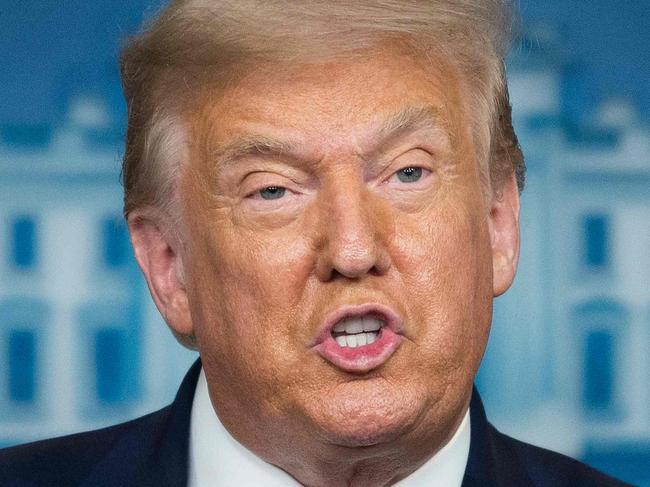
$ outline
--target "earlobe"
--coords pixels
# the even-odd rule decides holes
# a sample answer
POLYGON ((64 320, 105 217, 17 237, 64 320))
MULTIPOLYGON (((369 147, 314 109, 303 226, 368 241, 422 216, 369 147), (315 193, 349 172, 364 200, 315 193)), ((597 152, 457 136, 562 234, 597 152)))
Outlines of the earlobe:
POLYGON ((166 230, 165 220, 153 210, 147 212, 135 210, 128 216, 128 225, 132 244, 136 259, 145 277, 149 290, 158 309, 171 329, 178 334, 188 336, 192 334, 193 330, 185 285, 182 279, 184 274, 182 266, 183 262, 174 241, 171 236, 166 230))
POLYGON ((514 175, 504 183, 499 193, 498 197, 494 196, 490 213, 490 234, 492 250, 493 274, 493 295, 496 297, 506 292, 514 280, 519 258, 519 213, 520 207, 518 187, 514 175))

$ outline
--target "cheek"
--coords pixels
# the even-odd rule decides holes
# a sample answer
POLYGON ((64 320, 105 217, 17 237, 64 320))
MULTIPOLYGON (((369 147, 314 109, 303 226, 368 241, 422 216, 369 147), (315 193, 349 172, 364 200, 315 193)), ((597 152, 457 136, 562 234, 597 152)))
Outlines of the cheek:
POLYGON ((298 306, 304 294, 305 283, 313 267, 307 242, 302 238, 289 232, 283 235, 256 234, 228 226, 227 221, 212 225, 204 234, 192 237, 198 248, 193 250, 193 284, 191 300, 199 344, 206 343, 202 350, 224 355, 224 362, 229 358, 247 356, 246 364, 263 363, 263 375, 272 366, 283 366, 298 360, 297 353, 305 339, 298 306))
POLYGON ((403 286, 409 293, 404 302, 409 304, 410 322, 417 324, 414 339, 426 357, 426 363, 447 367, 471 357, 480 355, 491 317, 491 266, 487 228, 478 209, 457 203, 444 207, 440 207, 426 218, 410 219, 397 236, 395 241, 398 248, 394 262, 404 279, 403 286))
POLYGON ((244 232, 225 238, 214 256, 217 278, 223 286, 222 292, 226 299, 236 302, 247 311, 255 312, 259 318, 270 317, 290 310, 303 293, 305 282, 314 267, 307 243, 300 236, 288 233, 271 238, 267 236, 244 232))
POLYGON ((188 206, 185 213, 190 231, 187 254, 191 256, 188 275, 188 293, 194 327, 202 357, 214 364, 214 370, 224 370, 224 377, 232 377, 227 387, 240 393, 267 395, 268 389, 285 375, 282 371, 297 366, 300 351, 304 352, 305 330, 300 330, 299 304, 305 292, 305 283, 313 267, 310 246, 298 227, 289 225, 280 232, 236 225, 232 208, 226 202, 216 201, 201 187, 193 191, 186 188, 188 206))

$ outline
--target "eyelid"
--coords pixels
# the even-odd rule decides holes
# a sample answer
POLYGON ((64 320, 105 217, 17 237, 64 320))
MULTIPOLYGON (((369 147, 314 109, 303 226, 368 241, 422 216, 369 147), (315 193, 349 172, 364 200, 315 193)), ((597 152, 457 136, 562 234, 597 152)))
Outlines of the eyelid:
POLYGON ((246 198, 266 188, 273 187, 284 188, 290 191, 295 186, 295 182, 286 176, 273 171, 254 171, 247 174, 242 178, 240 184, 243 195, 246 198))
POLYGON ((260 187, 277 186, 281 186, 296 192, 297 188, 308 190, 315 189, 316 185, 311 174, 305 171, 281 165, 276 167, 271 167, 257 168, 253 170, 249 170, 238 178, 239 182, 237 184, 240 186, 256 186, 260 187), (253 183, 249 182, 252 177, 253 183))
POLYGON ((380 173, 383 174, 382 180, 391 176, 398 171, 410 167, 418 167, 432 171, 436 170, 435 169, 436 156, 431 151, 419 146, 415 146, 407 150, 401 150, 397 155, 391 156, 383 163, 380 173))

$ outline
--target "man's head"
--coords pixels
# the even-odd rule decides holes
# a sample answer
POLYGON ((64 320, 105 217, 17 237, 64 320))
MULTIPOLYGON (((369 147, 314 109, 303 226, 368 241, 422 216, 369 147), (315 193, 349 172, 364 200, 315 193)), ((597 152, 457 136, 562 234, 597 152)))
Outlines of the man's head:
POLYGON ((125 52, 123 70, 130 120, 124 171, 127 215, 137 257, 159 310, 178 337, 192 337, 200 352, 216 412, 234 436, 255 453, 307 483, 387 482, 407 475, 446 441, 462 419, 489 332, 493 297, 505 291, 513 280, 518 254, 518 187, 523 177, 522 163, 510 121, 502 64, 508 25, 503 2, 301 2, 299 6, 278 2, 176 2, 125 52))
POLYGON ((510 41, 511 13, 506 0, 452 0, 415 2, 393 1, 319 1, 297 2, 289 7, 285 1, 242 1, 178 0, 173 2, 137 37, 125 49, 122 56, 122 80, 129 108, 129 127, 124 165, 125 210, 127 214, 134 208, 152 204, 166 207, 174 201, 174 177, 182 158, 184 139, 182 114, 195 108, 198 91, 233 83, 241 72, 263 63, 275 64, 279 68, 287 64, 313 63, 343 56, 363 56, 367 49, 391 40, 413 49, 414 55, 425 60, 432 56, 449 59, 462 72, 468 87, 467 95, 473 111, 474 127, 479 160, 489 172, 493 185, 515 173, 521 190, 523 186, 524 166, 510 122, 510 110, 502 62, 510 41))

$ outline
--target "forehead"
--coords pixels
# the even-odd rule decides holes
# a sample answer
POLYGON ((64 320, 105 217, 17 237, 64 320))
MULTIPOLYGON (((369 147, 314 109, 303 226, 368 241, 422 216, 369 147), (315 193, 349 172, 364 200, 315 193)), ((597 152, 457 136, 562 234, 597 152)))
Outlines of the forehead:
POLYGON ((460 78, 450 63, 414 57, 394 49, 385 49, 365 56, 314 64, 292 66, 267 64, 244 70, 236 80, 225 87, 205 91, 191 117, 194 140, 202 140, 210 151, 217 151, 232 144, 233 140, 244 140, 252 134, 252 140, 288 140, 296 145, 315 146, 323 150, 346 146, 358 146, 370 143, 393 126, 413 122, 413 129, 428 115, 433 123, 453 137, 461 128, 465 97, 460 78))

